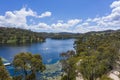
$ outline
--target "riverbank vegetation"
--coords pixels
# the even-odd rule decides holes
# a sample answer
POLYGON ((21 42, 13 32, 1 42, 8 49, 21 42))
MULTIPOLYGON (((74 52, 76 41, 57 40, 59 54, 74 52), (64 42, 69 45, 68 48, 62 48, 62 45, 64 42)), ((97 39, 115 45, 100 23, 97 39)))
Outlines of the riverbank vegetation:
POLYGON ((76 38, 80 35, 79 34, 67 33, 62 32, 64 33, 52 33, 38 32, 31 32, 33 31, 23 29, 15 28, 0 27, 0 44, 18 44, 16 45, 21 44, 27 44, 39 42, 44 42, 46 38, 57 39, 67 39, 76 38))
MULTIPOLYGON (((120 57, 120 31, 116 31, 114 32, 110 32, 102 33, 104 32, 98 33, 88 33, 81 35, 80 36, 75 42, 75 46, 76 54, 73 56, 66 58, 66 61, 69 67, 65 69, 66 66, 63 66, 63 67, 65 74, 62 79, 63 80, 75 80, 75 77, 79 74, 83 76, 81 77, 85 80, 112 80, 106 76, 111 70, 116 69, 119 67, 120 57), (69 71, 69 74, 65 71, 71 68, 69 71), (72 66, 70 65, 71 63, 72 65, 72 66), (72 70, 73 68, 74 70, 74 71, 72 70)), ((68 53, 69 52, 66 52, 66 56, 68 53)), ((81 78, 80 76, 79 78, 81 78)))
POLYGON ((23 74, 14 77, 14 80, 18 80, 19 77, 21 79, 19 80, 24 80, 22 79, 29 80, 36 80, 36 72, 43 72, 45 69, 45 67, 43 63, 42 62, 42 57, 40 55, 36 54, 32 55, 33 54, 26 52, 28 53, 23 53, 25 52, 21 53, 20 53, 15 56, 13 60, 13 65, 15 69, 16 72, 20 72, 23 74))
POLYGON ((2 62, 2 60, 0 57, 0 80, 36 80, 37 78, 36 73, 38 72, 42 72, 46 69, 45 66, 42 61, 42 57, 40 55, 36 54, 33 55, 33 54, 26 52, 28 53, 23 53, 25 52, 21 53, 18 53, 14 58, 12 64, 14 66, 15 70, 14 71, 15 75, 14 76, 10 76, 8 72, 2 62))
MULTIPOLYGON (((74 44, 75 51, 70 51, 64 52, 60 54, 61 58, 62 70, 63 72, 61 80, 76 80, 76 76, 80 76, 85 80, 111 80, 107 75, 111 70, 118 69, 120 68, 120 30, 114 31, 108 30, 110 31, 95 32, 91 32, 83 34, 77 34, 75 43, 74 44)), ((42 59, 40 55, 34 55, 30 53, 23 53, 25 52, 17 54, 14 58, 12 64, 15 68, 16 74, 22 71, 22 73, 25 75, 20 75, 12 77, 9 76, 9 74, 5 68, 0 57, 0 80, 12 80, 10 79, 17 80, 23 80, 21 79, 30 80, 36 80, 36 72, 41 72, 45 70, 45 67, 43 63, 42 64, 42 59)), ((66 36, 62 34, 64 34, 65 33, 60 34, 54 33, 47 33, 45 34, 41 33, 37 33, 26 30, 17 29, 13 28, 0 28, 0 42, 1 44, 8 43, 6 44, 12 43, 19 44, 36 42, 40 42, 45 40, 45 38, 64 39, 69 39, 70 37, 65 32, 66 36)), ((73 36, 75 35, 69 34, 73 36)))
POLYGON ((65 32, 61 32, 59 33, 42 33, 40 34, 44 36, 42 37, 48 38, 55 39, 59 40, 70 39, 74 38, 75 39, 79 37, 80 33, 71 33, 65 32))
POLYGON ((38 42, 44 42, 45 40, 45 38, 44 38, 38 33, 27 30, 15 28, 8 28, 0 27, 0 44, 24 44, 38 42))
POLYGON ((3 66, 2 58, 0 58, 0 80, 12 80, 12 79, 9 74, 4 65, 3 66))

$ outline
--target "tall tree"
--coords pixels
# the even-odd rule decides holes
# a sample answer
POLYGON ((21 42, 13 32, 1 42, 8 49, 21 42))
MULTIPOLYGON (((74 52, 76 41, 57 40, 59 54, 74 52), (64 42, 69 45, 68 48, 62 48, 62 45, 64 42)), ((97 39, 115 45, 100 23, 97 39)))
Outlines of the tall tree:
POLYGON ((74 66, 75 62, 72 60, 75 60, 71 58, 75 55, 75 51, 71 50, 71 51, 64 52, 59 55, 62 57, 61 63, 62 65, 62 70, 63 70, 65 74, 63 74, 62 80, 75 80, 75 75, 74 77, 75 73, 75 67, 74 66))
POLYGON ((100 77, 104 74, 108 73, 111 70, 116 66, 116 62, 119 58, 120 41, 120 39, 118 35, 112 33, 110 36, 110 34, 108 35, 100 35, 100 34, 98 35, 94 34, 96 35, 91 35, 89 34, 81 36, 76 42, 75 48, 77 53, 77 57, 80 57, 79 66, 78 64, 77 70, 79 70, 79 72, 83 75, 84 79, 89 80, 95 80, 100 77))
POLYGON ((0 57, 0 80, 12 80, 12 79, 6 69, 2 62, 2 59, 0 57))
POLYGON ((23 53, 25 52, 21 53, 20 53, 15 56, 13 62, 14 68, 15 66, 16 71, 22 71, 24 73, 23 77, 24 75, 23 79, 28 80, 36 80, 36 72, 41 72, 45 70, 45 67, 43 63, 42 62, 42 57, 40 55, 36 54, 32 55, 33 54, 26 52, 28 53, 23 53))

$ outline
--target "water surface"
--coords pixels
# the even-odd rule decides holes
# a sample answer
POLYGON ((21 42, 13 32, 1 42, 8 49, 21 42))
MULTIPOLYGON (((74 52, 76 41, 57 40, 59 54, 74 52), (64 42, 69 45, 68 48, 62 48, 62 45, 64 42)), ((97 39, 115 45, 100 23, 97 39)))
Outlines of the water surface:
MULTIPOLYGON (((51 64, 52 64, 58 67, 59 66, 55 65, 60 59, 60 53, 65 52, 69 50, 74 50, 73 45, 74 47, 73 43, 74 45, 74 39, 59 40, 49 39, 45 39, 47 40, 43 43, 35 43, 27 45, 0 45, 0 56, 6 59, 10 62, 12 62, 14 56, 19 53, 22 52, 31 52, 33 54, 40 54, 42 56, 44 64, 46 64, 52 66, 51 64)), ((14 75, 12 74, 12 70, 11 68, 13 67, 8 67, 9 72, 10 70, 11 75, 14 75)))
POLYGON ((14 45, 0 45, 0 56, 6 59, 11 62, 14 56, 15 55, 21 52, 31 52, 33 54, 40 54, 42 56, 43 60, 44 63, 47 64, 51 64, 56 62, 60 59, 59 54, 62 52, 64 52, 68 50, 73 50, 73 47, 74 39, 61 40, 47 39, 46 38, 46 42, 42 43, 35 43, 27 45, 18 45, 20 46, 16 45, 12 46, 14 45))

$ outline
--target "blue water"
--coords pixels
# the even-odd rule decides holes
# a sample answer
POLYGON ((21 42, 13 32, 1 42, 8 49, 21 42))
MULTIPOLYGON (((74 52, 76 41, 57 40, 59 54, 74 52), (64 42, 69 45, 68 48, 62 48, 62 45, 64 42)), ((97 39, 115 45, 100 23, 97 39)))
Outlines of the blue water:
MULTIPOLYGON (((15 55, 21 52, 31 52, 33 54, 40 54, 42 57, 44 64, 53 64, 60 60, 60 53, 65 52, 69 50, 74 50, 73 46, 74 47, 73 43, 74 45, 74 39, 59 40, 49 39, 45 39, 47 40, 43 43, 35 43, 27 45, 0 45, 0 57, 2 57, 6 59, 10 62, 12 62, 13 59, 15 55)), ((8 66, 8 68, 13 68, 10 66, 8 66)), ((13 70, 9 69, 10 72, 13 70)))
POLYGON ((56 62, 60 59, 59 54, 62 52, 64 52, 68 50, 74 50, 73 45, 74 47, 73 43, 74 45, 74 39, 61 40, 47 39, 46 38, 46 42, 42 43, 35 43, 27 45, 18 45, 20 46, 14 45, 1 45, 0 48, 0 56, 6 59, 11 62, 13 59, 14 55, 15 55, 21 52, 30 52, 34 54, 40 54, 42 56, 43 60, 44 63, 47 64, 51 64, 56 62))

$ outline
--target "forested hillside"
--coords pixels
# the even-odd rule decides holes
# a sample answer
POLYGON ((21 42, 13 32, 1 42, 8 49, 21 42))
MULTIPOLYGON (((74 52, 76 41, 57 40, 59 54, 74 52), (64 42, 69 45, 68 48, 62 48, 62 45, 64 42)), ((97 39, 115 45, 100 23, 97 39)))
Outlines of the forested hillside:
POLYGON ((39 33, 44 37, 46 38, 57 39, 65 39, 78 38, 80 34, 81 35, 80 33, 71 33, 65 32, 55 33, 51 33, 41 32, 43 33, 39 33))
POLYGON ((6 28, 0 27, 0 44, 14 44, 12 43, 17 44, 22 44, 29 43, 38 42, 42 42, 46 39, 44 38, 38 33, 27 30, 20 29, 16 28, 6 28))
POLYGON ((66 75, 63 76, 62 80, 75 80, 75 77, 79 74, 81 74, 83 79, 86 80, 112 80, 107 75, 111 70, 118 69, 120 68, 120 35, 120 30, 116 30, 118 31, 111 31, 95 32, 91 32, 84 34, 80 35, 80 36, 75 42, 75 46, 76 54, 73 55, 72 53, 68 52, 67 52, 63 54, 62 52, 63 60, 63 64, 62 62, 63 68, 64 72, 65 70, 66 75))
POLYGON ((30 43, 37 42, 41 42, 45 41, 46 38, 59 39, 66 39, 75 38, 79 38, 77 37, 81 34, 77 33, 63 33, 65 32, 61 33, 53 33, 39 32, 33 32, 29 30, 22 29, 16 28, 10 28, 0 27, 0 44, 21 44, 30 43))

